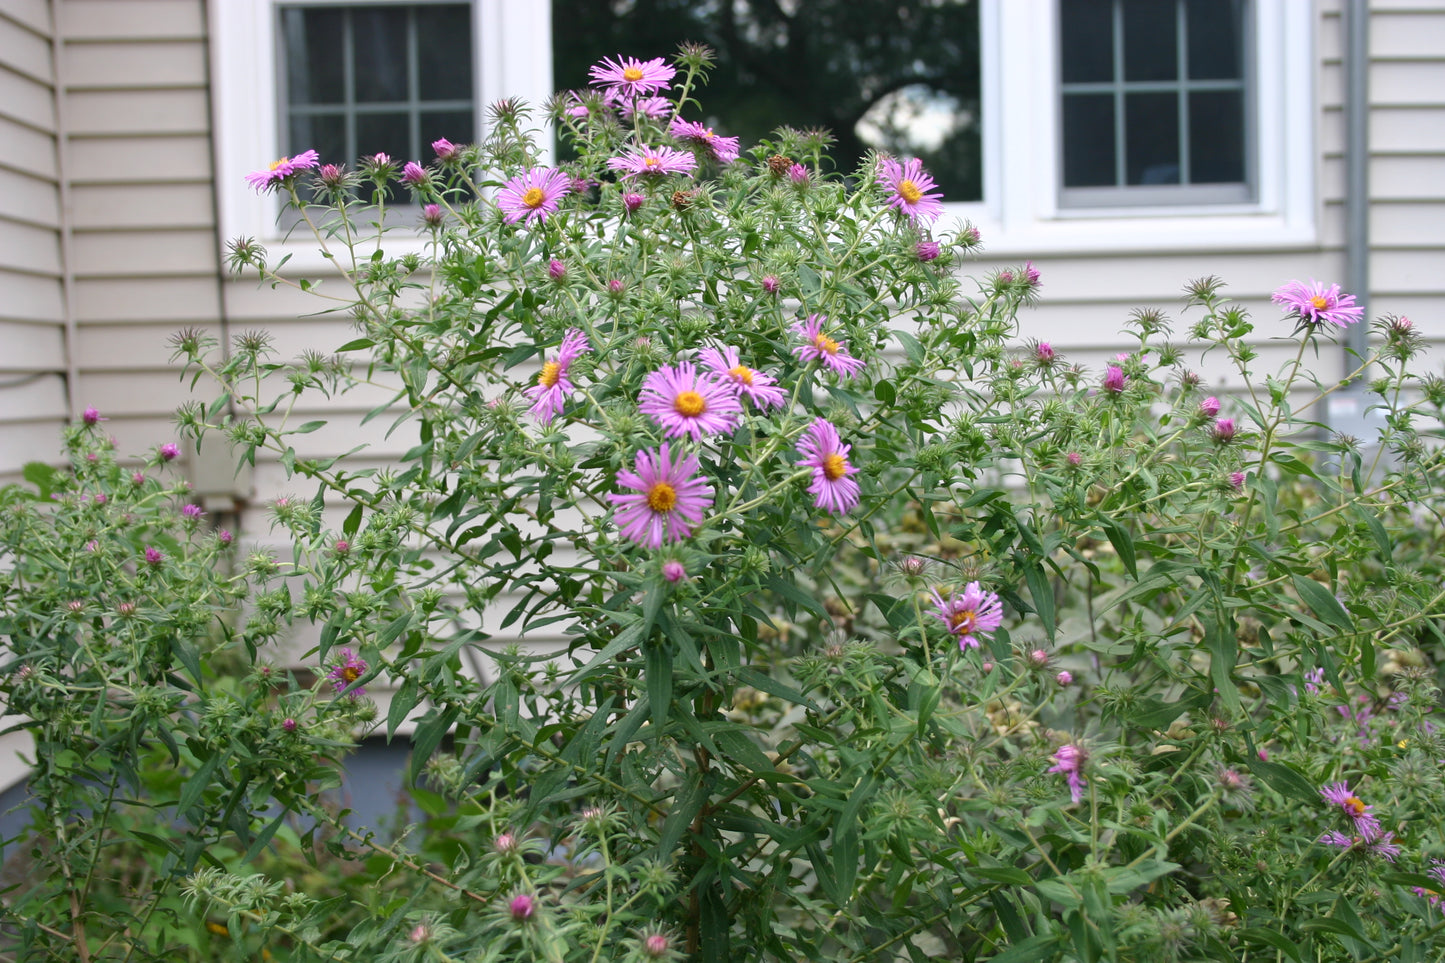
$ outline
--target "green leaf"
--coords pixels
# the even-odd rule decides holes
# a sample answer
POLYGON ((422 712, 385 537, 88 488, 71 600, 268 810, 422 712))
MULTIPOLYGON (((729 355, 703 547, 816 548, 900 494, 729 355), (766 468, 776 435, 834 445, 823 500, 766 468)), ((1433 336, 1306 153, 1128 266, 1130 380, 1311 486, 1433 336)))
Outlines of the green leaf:
POLYGON ((1049 639, 1053 640, 1056 630, 1055 606, 1053 589, 1046 572, 1038 564, 1027 564, 1024 569, 1024 574, 1035 609, 1049 639))
POLYGON ((222 753, 216 752, 189 778, 183 787, 177 806, 177 813, 183 816, 199 801, 206 788, 210 785, 212 776, 221 763, 223 758, 222 753))
POLYGON ((363 516, 363 505, 357 503, 348 514, 343 523, 342 530, 348 539, 352 538, 359 529, 363 516))
POLYGON ((304 423, 287 434, 304 434, 313 432, 323 427, 328 423, 324 420, 315 420, 304 423))
POLYGON ((896 390, 893 384, 887 380, 879 380, 874 387, 874 396, 882 404, 892 406, 896 401, 896 390))
POLYGON ((1297 944, 1293 941, 1279 933, 1262 927, 1252 927, 1239 930, 1237 935, 1243 940, 1267 944, 1284 953, 1299 963, 1303 963, 1303 957, 1297 944))
POLYGON ((1350 617, 1333 593, 1316 581, 1305 576, 1295 575, 1291 579, 1301 599, 1318 618, 1343 631, 1353 633, 1354 626, 1350 617))
POLYGON ((610 642, 589 662, 569 678, 566 685, 575 686, 585 679, 607 667, 616 655, 639 644, 651 627, 650 623, 639 620, 622 631, 610 642))
POLYGON ((1257 754, 1251 754, 1244 759, 1250 770, 1277 791, 1282 794, 1311 805, 1317 805, 1320 801, 1318 789, 1295 770, 1286 764, 1266 761, 1258 758, 1257 754))
POLYGON ((704 803, 708 795, 706 785, 700 772, 694 770, 689 772, 685 785, 674 798, 672 810, 665 819, 660 833, 657 852, 662 859, 671 860, 679 842, 704 803))
POLYGON ((377 343, 373 340, 368 338, 359 338, 345 343, 340 347, 336 349, 337 353, 363 349, 372 347, 377 343))
POLYGON ((397 728, 406 718, 419 701, 420 693, 419 686, 416 680, 412 678, 407 678, 400 688, 394 693, 388 710, 387 723, 387 734, 388 742, 393 737, 397 728))
POLYGON ((652 709, 652 721, 656 737, 660 739, 664 732, 672 703, 673 679, 673 669, 671 652, 667 646, 660 642, 654 642, 644 645, 646 664, 646 688, 648 700, 652 709))
POLYGON ((1132 538, 1129 532, 1114 519, 1102 519, 1102 527, 1109 540, 1131 577, 1137 580, 1136 553, 1132 538))
POLYGON ((1031 937, 1010 947, 1003 952, 991 958, 990 963, 1036 963, 1047 958, 1046 951, 1050 950, 1058 944, 1059 936, 1052 934, 1044 934, 1031 937))
POLYGON ((1179 864, 1151 857, 1132 867, 1110 867, 1104 870, 1108 892, 1117 895, 1126 895, 1153 882, 1157 879, 1181 868, 1179 864))
POLYGON ((25 464, 22 470, 22 477, 36 487, 39 498, 48 499, 54 490, 55 479, 59 473, 56 468, 43 462, 33 461, 25 464))

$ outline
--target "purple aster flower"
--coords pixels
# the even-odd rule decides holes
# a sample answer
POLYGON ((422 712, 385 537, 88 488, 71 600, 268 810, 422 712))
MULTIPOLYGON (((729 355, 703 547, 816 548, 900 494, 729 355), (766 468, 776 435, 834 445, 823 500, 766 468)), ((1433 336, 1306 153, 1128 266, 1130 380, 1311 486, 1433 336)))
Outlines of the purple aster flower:
POLYGON ((1380 838, 1382 830, 1378 818, 1371 814, 1372 807, 1353 794, 1345 781, 1325 786, 1319 791, 1325 801, 1338 808, 1353 821, 1355 830, 1368 842, 1380 838))
POLYGON ((1237 491, 1242 491, 1244 487, 1246 479, 1245 473, 1241 471, 1235 471, 1230 474, 1229 481, 1232 488, 1237 491))
POLYGON ((820 361, 836 374, 851 379, 865 367, 864 362, 850 355, 847 350, 845 344, 823 334, 822 329, 827 319, 825 315, 810 315, 805 323, 793 325, 793 330, 807 342, 795 348, 793 353, 805 361, 820 361))
POLYGON ((823 418, 818 418, 804 430, 795 448, 802 457, 800 464, 813 469, 813 476, 807 492, 815 496, 814 506, 834 514, 845 514, 859 503, 860 491, 858 483, 848 476, 858 473, 858 469, 850 464, 847 457, 852 446, 842 444, 836 428, 823 418))
POLYGON ((344 167, 336 164, 325 164, 320 167, 317 176, 325 188, 335 191, 345 185, 346 179, 344 167))
POLYGON ((1055 364, 1057 357, 1056 353, 1049 342, 1045 341, 1040 341, 1035 345, 1034 354, 1035 363, 1040 367, 1047 368, 1055 364))
POLYGON ((667 89, 676 72, 674 68, 666 65, 662 57, 646 61, 620 57, 616 60, 607 57, 589 69, 592 85, 606 88, 608 92, 631 97, 649 95, 661 89, 667 89))
POLYGON ((740 364, 738 349, 725 345, 721 350, 714 348, 700 349, 699 359, 703 366, 720 375, 731 384, 757 408, 782 406, 785 401, 785 394, 772 376, 740 364))
POLYGON ((335 691, 339 693, 350 690, 351 698, 365 694, 364 688, 351 688, 368 669, 368 662, 356 655, 351 648, 343 648, 340 653, 341 661, 331 668, 327 675, 335 691))
POLYGON ((1062 670, 1057 673, 1055 680, 1060 687, 1068 687, 1073 683, 1074 679, 1072 673, 1067 670, 1062 670))
POLYGON ((82 413, 82 421, 87 426, 93 426, 102 421, 110 420, 101 417, 98 409, 93 406, 87 406, 82 413))
POLYGON ((659 96, 652 96, 633 99, 608 95, 604 99, 610 102, 616 101, 624 120, 633 121, 639 113, 653 120, 661 120, 672 114, 673 104, 667 98, 659 96))
POLYGON ((1080 466, 1082 461, 1081 453, 1076 451, 1072 451, 1066 454, 1066 460, 1070 466, 1076 468, 1080 466))
POLYGON ((542 424, 548 424, 554 416, 561 412, 566 399, 575 388, 568 375, 568 369, 577 356, 592 351, 585 335, 578 329, 572 328, 567 331, 562 340, 555 359, 544 363, 542 370, 538 375, 536 384, 523 391, 533 402, 529 412, 542 424))
POLYGON ((548 266, 548 273, 550 278, 555 281, 560 281, 565 278, 567 269, 565 262, 557 259, 550 259, 548 266))
POLYGON ((265 170, 252 172, 244 176, 247 183, 260 193, 269 190, 301 170, 313 169, 318 166, 319 158, 318 152, 313 149, 291 157, 282 157, 265 170))
POLYGON ((234 534, 227 529, 221 529, 217 534, 217 538, 222 546, 228 546, 234 541, 234 534))
POLYGON ((924 171, 920 161, 914 158, 903 164, 890 158, 880 160, 876 182, 893 192, 886 204, 906 216, 915 223, 921 219, 930 222, 936 219, 941 212, 942 193, 927 193, 937 186, 931 176, 924 171))
POLYGON ((440 138, 430 144, 437 158, 441 163, 448 163, 459 159, 461 152, 461 147, 444 138, 440 138))
POLYGON ((153 546, 148 546, 144 552, 144 559, 147 564, 153 566, 157 566, 161 564, 165 557, 163 552, 153 546))
POLYGON ((767 275, 762 278, 761 285, 764 291, 768 294, 773 295, 778 292, 780 285, 779 279, 773 275, 767 275))
POLYGON ((1356 305, 1354 296, 1342 292, 1338 284, 1332 284, 1328 288, 1312 279, 1309 285, 1297 280, 1290 281, 1271 294, 1271 300, 1286 310, 1294 312, 1302 324, 1312 325, 1327 321, 1343 328, 1363 319, 1363 308, 1356 305))
POLYGON ((664 146, 653 148, 644 145, 633 148, 622 156, 611 158, 606 162, 609 168, 623 173, 624 179, 642 175, 654 176, 674 173, 689 174, 696 169, 696 160, 691 153, 664 146))
POLYGON ((173 443, 166 443, 160 446, 159 452, 160 456, 163 461, 171 461, 178 457, 180 453, 179 445, 173 443))
POLYGON ((377 180, 385 180, 394 172, 395 164, 391 156, 383 152, 379 152, 371 156, 362 158, 361 166, 367 175, 377 180))
POLYGON ((443 211, 439 205, 433 203, 425 205, 422 210, 422 216, 424 223, 433 228, 440 226, 443 221, 444 217, 443 211))
POLYGON ((805 188, 809 186, 811 182, 811 172, 806 166, 800 163, 793 163, 788 169, 788 176, 793 185, 799 188, 805 188))
POLYGON ((1221 408, 1221 404, 1217 397, 1211 396, 1201 401, 1198 408, 1200 416, 1206 419, 1212 419, 1217 416, 1221 408))
POLYGON ((1216 443, 1223 445, 1229 444, 1236 438, 1237 432, 1234 420, 1230 418, 1222 418, 1215 422, 1212 428, 1212 436, 1216 443))
POLYGON ((558 201, 571 192, 570 178, 564 171, 552 168, 534 168, 506 182, 497 194, 497 207, 505 213, 504 222, 511 224, 525 218, 528 223, 543 220, 558 209, 558 201))
POLYGON ((739 138, 719 136, 712 129, 696 122, 685 121, 679 117, 673 117, 668 131, 677 140, 706 148, 710 155, 720 164, 730 164, 739 157, 739 138))
POLYGON ((1394 842, 1394 834, 1390 832, 1384 832, 1377 838, 1367 842, 1367 848, 1370 853, 1383 859, 1393 864, 1397 857, 1401 854, 1402 850, 1400 846, 1394 842))
POLYGON ((737 427, 742 411, 738 393, 729 382, 711 374, 701 374, 691 362, 682 362, 675 366, 666 366, 652 373, 644 380, 638 405, 640 411, 649 416, 660 426, 668 437, 689 436, 699 442, 706 435, 731 432, 737 427))
POLYGON ((1041 274, 1031 261, 1025 263, 1024 272, 1024 277, 1029 287, 1033 288, 1040 286, 1041 274))
POLYGON ((1318 841, 1320 844, 1344 850, 1350 849, 1355 844, 1355 838, 1335 830, 1332 830, 1322 834, 1318 841))
POLYGON ((645 450, 638 453, 635 462, 636 472, 621 470, 616 475, 617 484, 632 491, 608 494, 608 498, 614 507, 616 521, 623 536, 645 548, 658 549, 666 542, 675 542, 687 538, 702 520, 704 510, 712 505, 713 490, 704 479, 697 477, 699 462, 695 456, 680 451, 674 462, 668 443, 664 442, 657 450, 645 450))
POLYGON ((1067 744, 1060 747, 1051 758, 1054 764, 1047 772, 1064 774, 1074 803, 1081 802, 1084 787, 1087 783, 1081 772, 1088 761, 1088 753, 1084 748, 1075 744, 1067 744))
POLYGON ((1123 392, 1128 379, 1122 369, 1116 365, 1108 365, 1102 384, 1102 389, 1110 394, 1117 395, 1123 392))
POLYGON ((401 182, 406 185, 416 187, 424 185, 430 181, 430 173, 416 161, 409 161, 404 165, 401 182))
POLYGON ((183 518, 192 521, 197 521, 203 517, 205 513, 200 505, 192 504, 187 504, 182 507, 181 512, 183 518))
MULTIPOLYGON (((936 588, 931 592, 935 607, 934 616, 944 623, 950 633, 958 638, 961 650, 980 647, 980 641, 975 632, 990 632, 1000 627, 1003 616, 1001 602, 997 594, 982 590, 979 582, 974 581, 967 584, 962 592, 950 594, 946 599, 936 588)), ((1044 652, 1044 665, 1049 660, 1044 652)))
POLYGON ((623 193, 622 199, 626 212, 629 214, 633 213, 643 205, 645 198, 643 195, 635 193, 623 193))
POLYGON ((526 923, 531 921, 536 913, 537 903, 534 897, 525 893, 521 893, 512 897, 508 904, 508 912, 513 922, 526 923))
POLYGON ((670 559, 663 564, 661 571, 665 580, 670 583, 677 583, 686 577, 686 569, 682 562, 675 559, 670 559))
POLYGON ((941 251, 941 247, 939 243, 934 241, 919 241, 915 248, 915 253, 919 261, 926 263, 937 259, 941 251))

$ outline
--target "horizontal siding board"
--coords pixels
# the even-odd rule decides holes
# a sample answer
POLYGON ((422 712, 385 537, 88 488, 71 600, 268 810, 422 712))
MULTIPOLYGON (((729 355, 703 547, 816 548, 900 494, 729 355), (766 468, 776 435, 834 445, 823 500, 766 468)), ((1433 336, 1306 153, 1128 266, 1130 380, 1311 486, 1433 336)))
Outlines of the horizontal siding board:
POLYGON ((20 321, 62 323, 65 316, 62 283, 58 277, 15 273, 0 269, 0 319, 20 321))
MULTIPOLYGON (((44 422, 53 423, 64 419, 66 410, 66 396, 63 376, 59 374, 39 374, 21 381, 0 383, 0 423, 44 422)), ((57 437, 56 446, 60 443, 57 437)))
MULTIPOLYGON (((166 379, 175 378, 178 368, 169 361, 174 349, 169 342, 179 329, 175 323, 152 323, 132 322, 127 324, 79 325, 76 363, 80 370, 90 372, 147 370, 155 378, 166 379)), ((211 338, 219 338, 220 327, 218 323, 191 325, 211 338)), ((203 388, 208 382, 203 378, 200 384, 203 388)))
POLYGON ((1445 270, 1441 269, 1445 261, 1445 252, 1439 250, 1373 252, 1369 260, 1370 281, 1372 290, 1384 293, 1445 295, 1445 270))
POLYGON ((53 87, 13 71, 0 64, 0 113, 18 122, 53 133, 56 129, 53 87))
POLYGON ((54 83, 51 43, 46 33, 40 33, 0 16, 0 59, 13 70, 27 75, 37 81, 48 84, 54 83))
POLYGON ((217 268, 212 235, 209 231, 168 231, 118 232, 77 232, 73 239, 73 272, 76 277, 117 276, 136 274, 213 274, 217 268))
MULTIPOLYGON (((1394 153, 1416 154, 1423 153, 1445 154, 1445 107, 1396 108, 1375 106, 1371 109, 1369 127, 1370 149, 1373 154, 1394 153)), ((1440 157, 1436 164, 1445 161, 1445 157, 1440 157)))
POLYGON ((0 15, 28 28, 39 35, 49 38, 52 34, 52 25, 49 0, 0 0, 0 15))
POLYGON ((52 182, 23 173, 0 168, 0 218, 24 221, 39 226, 57 227, 60 219, 60 209, 57 185, 52 182))
POLYGON ((203 135, 187 136, 162 136, 139 138, 97 138, 77 137, 70 142, 69 153, 70 179, 75 183, 171 183, 181 181, 207 182, 211 175, 209 138, 203 135))
POLYGON ((207 92, 203 89, 159 89, 155 90, 110 90, 78 91, 69 94, 67 101, 68 129, 72 135, 165 134, 204 134, 208 131, 207 92))
POLYGON ((190 389, 189 379, 181 380, 179 367, 169 372, 153 370, 121 372, 106 372, 82 371, 79 376, 76 397, 101 409, 114 418, 141 416, 168 415, 181 405, 196 399, 208 400, 218 392, 209 391, 203 379, 194 394, 190 389))
POLYGON ((59 413, 30 422, 9 422, 0 417, 0 475, 18 475, 25 464, 34 461, 60 462, 64 457, 61 433, 66 421, 59 413))
POLYGON ((204 36, 205 20, 202 0, 126 0, 125 4, 112 0, 64 0, 60 29, 67 40, 113 40, 196 39, 204 36))
POLYGON ((1369 45, 1372 58, 1405 58, 1438 59, 1445 50, 1445 12, 1423 12, 1411 13, 1386 13, 1376 12, 1371 16, 1369 28, 1369 45))
POLYGON ((1380 246, 1433 246, 1442 249, 1441 267, 1445 270, 1445 199, 1433 202, 1395 203, 1376 203, 1371 205, 1369 227, 1371 243, 1380 246))
POLYGON ((72 191, 72 225, 77 229, 174 228, 211 228, 214 224, 212 191, 208 184, 114 184, 101 186, 76 186, 72 191))
POLYGON ((54 230, 16 222, 0 222, 0 268, 7 268, 19 272, 31 272, 58 276, 61 272, 60 246, 58 232, 54 230))
POLYGON ((67 42, 63 48, 63 75, 67 89, 203 86, 207 83, 205 45, 197 41, 169 42, 67 42))
POLYGON ((1432 200, 1445 199, 1445 178, 1442 174, 1442 157, 1376 157, 1371 159, 1369 173, 1369 188, 1372 198, 1384 200, 1432 200))
POLYGON ((115 278, 111 279, 78 279, 75 285, 76 316, 83 321, 125 324, 133 322, 174 322, 178 328, 184 324, 215 319, 219 314, 216 282, 211 278, 115 278))
POLYGON ((39 177, 54 180, 57 176, 56 142, 53 136, 0 117, 0 167, 6 167, 39 177))
POLYGON ((30 324, 0 320, 0 345, 4 345, 4 351, 0 353, 0 371, 9 373, 20 372, 59 372, 65 369, 65 357, 63 328, 59 325, 30 324))

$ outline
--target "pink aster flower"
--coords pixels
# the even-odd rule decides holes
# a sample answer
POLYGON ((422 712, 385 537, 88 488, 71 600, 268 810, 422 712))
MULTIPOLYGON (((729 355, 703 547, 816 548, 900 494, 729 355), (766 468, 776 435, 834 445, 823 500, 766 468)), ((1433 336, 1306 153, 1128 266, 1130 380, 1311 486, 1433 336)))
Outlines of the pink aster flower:
POLYGON ((915 158, 902 164, 890 158, 880 160, 876 181, 893 193, 886 204, 902 213, 915 223, 921 219, 930 222, 936 219, 941 212, 942 193, 927 193, 937 186, 931 176, 924 171, 920 161, 915 158))
POLYGON ((1123 393, 1127 381, 1127 377, 1118 365, 1108 365, 1102 384, 1103 390, 1110 394, 1117 395, 1123 393))
POLYGON ((642 206, 645 201, 644 195, 629 192, 622 195, 622 200, 625 209, 628 214, 634 213, 642 206))
POLYGON ((402 175, 400 179, 403 184, 415 187, 423 186, 430 181, 430 173, 423 167, 415 161, 409 161, 404 165, 402 175))
MULTIPOLYGON (((950 633, 958 637, 960 650, 981 647, 976 632, 990 632, 1000 627, 1003 618, 1002 605, 997 594, 982 590, 979 582, 974 581, 967 584, 961 593, 954 593, 946 598, 935 588, 932 593, 935 609, 934 616, 944 623, 950 633)), ((1048 658, 1044 652, 1045 665, 1048 658)))
POLYGON ((1321 835, 1318 841, 1320 844, 1344 850, 1350 849, 1354 845, 1355 839, 1352 837, 1336 830, 1331 830, 1321 835))
POLYGON ((738 349, 725 345, 721 350, 714 348, 705 348, 699 351, 699 359, 703 366, 720 375, 756 407, 761 408, 782 406, 785 401, 785 394, 772 376, 741 364, 738 349))
POLYGON ((1237 434, 1236 424, 1232 418, 1225 418, 1217 420, 1212 427, 1212 436, 1216 443, 1223 445, 1231 443, 1235 438, 1237 434))
POLYGON ((1246 479, 1245 473, 1241 471, 1235 471, 1230 474, 1229 479, 1231 487, 1237 491, 1242 491, 1244 487, 1246 479))
POLYGON ((627 154, 607 160, 607 165, 610 169, 622 172, 624 179, 642 175, 655 176, 675 173, 690 174, 696 169, 696 161, 691 153, 664 146, 653 148, 644 145, 632 148, 627 154))
POLYGON ((927 263, 937 259, 941 251, 941 247, 939 243, 934 241, 919 241, 915 248, 915 253, 919 261, 927 263))
POLYGON ((508 904, 508 912, 512 920, 519 923, 526 923, 532 921, 537 909, 537 900, 529 894, 521 893, 512 897, 508 904))
POLYGON ((666 581, 670 583, 676 583, 684 579, 687 574, 686 569, 683 563, 675 559, 671 559, 664 563, 661 570, 663 576, 666 581))
POLYGON ((558 209, 558 201, 571 192, 570 178, 564 171, 552 168, 534 168, 510 180, 499 191, 497 197, 497 207, 505 213, 504 222, 511 224, 524 219, 529 223, 543 220, 558 209))
POLYGON ((811 183, 811 171, 804 165, 800 163, 793 163, 788 170, 788 175, 789 179, 794 186, 801 189, 807 188, 811 183))
POLYGON ((633 99, 606 97, 607 101, 619 100, 618 107, 623 118, 632 122, 639 113, 654 120, 661 120, 667 117, 673 111, 673 103, 666 98, 659 96, 651 96, 633 99))
POLYGON ((859 471, 847 460, 852 446, 842 444, 836 428, 823 418, 818 418, 805 429, 796 446, 796 450, 802 457, 800 465, 814 469, 808 492, 815 496, 814 506, 834 514, 846 514, 860 502, 859 484, 850 477, 859 471))
POLYGON ((701 524, 704 510, 712 505, 713 490, 704 479, 697 477, 699 462, 695 456, 679 451, 675 461, 668 445, 665 441, 659 449, 639 451, 635 462, 636 472, 621 470, 616 475, 617 484, 631 491, 609 494, 608 498, 614 507, 616 521, 623 536, 645 548, 658 549, 666 542, 677 542, 690 536, 695 526, 701 524))
POLYGON ((545 362, 535 384, 523 391, 533 402, 529 412, 542 424, 548 424, 554 416, 560 413, 568 396, 573 392, 574 386, 567 374, 570 365, 579 355, 592 351, 584 333, 574 327, 566 332, 554 360, 545 362))
POLYGON ((565 278, 567 269, 565 262, 557 259, 550 259, 548 266, 548 274, 551 279, 555 281, 561 281, 565 278))
POLYGON ((1071 672, 1067 670, 1062 670, 1057 673, 1055 680, 1060 687, 1068 687, 1073 683, 1074 678, 1071 672))
POLYGON ((1081 772, 1088 761, 1088 753, 1084 748, 1075 744, 1065 744, 1051 757, 1054 764, 1047 772, 1064 774, 1074 803, 1081 802, 1084 787, 1087 783, 1081 772))
POLYGON ((153 546, 148 546, 144 552, 144 558, 147 564, 153 566, 157 566, 161 564, 165 557, 163 552, 153 546))
POLYGON ((607 57, 589 69, 592 85, 606 88, 608 92, 632 97, 649 95, 661 89, 667 89, 676 72, 674 68, 666 65, 662 57, 646 61, 620 57, 616 60, 607 57))
POLYGON ((343 648, 340 653, 341 661, 331 668, 327 675, 335 691, 339 693, 349 690, 353 698, 364 694, 364 688, 351 688, 368 669, 368 662, 356 655, 351 648, 343 648))
POLYGON ((440 206, 434 203, 425 205, 422 210, 422 218, 425 224, 434 228, 440 226, 444 219, 444 214, 440 206))
POLYGON ((779 279, 773 275, 767 275, 762 278, 761 285, 764 291, 770 295, 774 295, 778 292, 780 285, 779 279))
POLYGON ((844 377, 851 378, 864 368, 864 362, 850 355, 847 351, 845 344, 821 333, 827 318, 822 315, 810 315, 805 323, 793 325, 793 330, 807 342, 795 348, 793 353, 805 361, 819 361, 835 373, 844 377))
POLYGON ((730 164, 739 157, 739 138, 716 135, 712 128, 706 127, 701 123, 686 121, 679 117, 673 117, 668 131, 673 137, 683 142, 697 145, 706 148, 710 155, 720 164, 730 164))
POLYGON ((291 157, 283 157, 271 164, 268 169, 249 173, 245 177, 246 182, 260 193, 269 190, 301 170, 313 169, 319 165, 319 154, 313 149, 291 157))
POLYGON ((444 138, 432 142, 431 146, 438 160, 444 164, 459 159, 461 152, 461 147, 444 138))
POLYGON ((171 461, 178 457, 180 453, 179 446, 171 441, 160 446, 159 452, 160 456, 163 461, 171 461))
POLYGON ((1382 830, 1379 821, 1371 812, 1372 806, 1366 804, 1351 792, 1347 782, 1341 782, 1325 786, 1319 791, 1325 801, 1338 808, 1353 821, 1355 830, 1367 841, 1373 841, 1380 838, 1382 830))
POLYGON ((98 409, 93 406, 87 406, 82 413, 82 421, 87 426, 93 426, 108 419, 102 418, 98 409))
POLYGON ((1201 401, 1198 408, 1199 415, 1206 419, 1212 419, 1217 416, 1221 408, 1221 404, 1217 397, 1211 396, 1201 401))
POLYGON ((643 384, 639 401, 639 410, 651 417, 669 437, 689 436, 699 442, 706 435, 731 432, 738 424, 742 411, 738 393, 730 383, 715 375, 700 373, 691 362, 682 362, 675 366, 666 366, 648 375, 643 384))
POLYGON ((1271 294, 1271 300, 1287 311, 1295 312, 1302 324, 1311 325, 1327 322, 1343 327, 1359 322, 1363 316, 1363 308, 1356 305, 1354 296, 1342 292, 1338 284, 1332 284, 1328 288, 1312 279, 1308 285, 1298 280, 1290 281, 1271 294))

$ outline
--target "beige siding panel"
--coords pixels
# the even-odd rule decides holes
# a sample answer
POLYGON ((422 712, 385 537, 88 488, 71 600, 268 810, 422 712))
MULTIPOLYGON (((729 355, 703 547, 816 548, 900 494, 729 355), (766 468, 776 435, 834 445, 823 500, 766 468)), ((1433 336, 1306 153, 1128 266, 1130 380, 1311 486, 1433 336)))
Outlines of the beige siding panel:
POLYGON ((38 225, 53 226, 59 224, 59 207, 58 190, 54 183, 24 174, 0 168, 0 218, 25 221, 38 225))
POLYGON ((1378 200, 1432 200, 1445 199, 1445 157, 1374 157, 1370 163, 1370 192, 1372 197, 1378 200))
POLYGON ((68 40, 87 39, 107 40, 122 39, 196 39, 204 36, 204 0, 128 0, 124 4, 112 0, 64 0, 60 27, 63 36, 68 40))
POLYGON ((66 402, 63 377, 59 374, 40 375, 19 384, 0 385, 0 422, 55 422, 66 409, 66 402))
POLYGON ((196 394, 192 394, 188 380, 183 381, 178 377, 179 371, 173 374, 151 371, 124 373, 81 373, 78 378, 77 399, 100 408, 109 417, 117 419, 141 416, 171 415, 178 406, 197 398, 209 400, 215 394, 198 388, 196 394))
POLYGON ((55 137, 0 117, 0 166, 51 179, 55 178, 57 168, 55 137))
POLYGON ((28 27, 37 33, 47 37, 51 36, 51 22, 49 6, 49 0, 0 0, 0 14, 28 27))
POLYGON ((63 330, 59 324, 29 324, 0 321, 0 345, 4 346, 3 355, 0 355, 0 371, 11 372, 40 371, 56 372, 65 369, 63 330))
POLYGON ((1322 277, 1340 270, 1340 258, 1316 254, 1270 256, 1217 253, 1180 255, 1164 254, 1157 257, 1036 259, 1035 264, 1042 273, 1044 301, 1054 304, 1073 302, 1118 302, 1125 291, 1128 304, 1179 304, 1184 286, 1191 279, 1213 274, 1226 282, 1225 294, 1239 300, 1265 298, 1285 280, 1302 274, 1322 277))
POLYGON ((76 233, 73 243, 73 273, 78 277, 139 274, 144 275, 213 274, 216 268, 212 245, 212 235, 206 231, 154 231, 150 232, 122 232, 76 233))
MULTIPOLYGON (((323 297, 302 292, 290 287, 271 288, 252 277, 226 283, 225 290, 227 310, 232 319, 253 322, 282 324, 297 320, 300 316, 313 314, 331 306, 323 297)), ((319 288, 323 294, 346 298, 351 290, 345 281, 323 270, 315 276, 325 279, 319 288)), ((334 322, 339 325, 348 324, 345 315, 337 314, 334 322)))
POLYGON ((158 90, 82 91, 70 94, 67 103, 69 131, 74 135, 84 135, 206 133, 208 129, 207 96, 205 89, 156 89, 158 90))
POLYGON ((6 19, 0 17, 0 46, 5 64, 12 69, 43 83, 54 83, 51 54, 51 43, 47 36, 33 31, 6 19))
POLYGON ((61 281, 56 277, 11 273, 0 268, 0 318, 23 321, 60 322, 64 317, 64 305, 61 281))
POLYGON ((1422 105, 1439 105, 1445 98, 1445 51, 1441 51, 1441 57, 1425 62, 1385 62, 1372 64, 1370 74, 1370 99, 1377 104, 1422 105))
POLYGON ((59 438, 65 421, 52 412, 49 418, 37 421, 8 423, 0 420, 0 473, 18 480, 19 474, 25 464, 34 461, 59 462, 63 460, 63 446, 59 438))
POLYGON ((0 66, 0 112, 16 121, 51 132, 55 131, 54 95, 52 87, 0 66))
MULTIPOLYGON (((1369 129, 1370 145, 1372 154, 1393 153, 1445 153, 1445 107, 1425 108, 1393 108, 1376 106, 1371 109, 1369 129)), ((1436 164, 1445 162, 1443 157, 1436 164)))
POLYGON ((172 42, 106 43, 66 43, 63 55, 64 78, 68 89, 128 87, 189 87, 206 84, 207 78, 204 43, 192 41, 172 42))
POLYGON ((1371 286, 1374 291, 1407 294, 1445 294, 1445 252, 1437 251, 1373 251, 1369 263, 1371 286))
POLYGON ((199 136, 164 136, 128 139, 96 138, 76 138, 70 145, 69 161, 72 183, 120 183, 133 182, 166 183, 182 181, 209 181, 211 175, 209 139, 199 136))
POLYGON ((1370 50, 1372 59, 1401 58, 1417 58, 1437 61, 1445 50, 1445 13, 1430 12, 1398 14, 1387 14, 1376 12, 1370 19, 1370 50))
POLYGON ((209 278, 116 278, 112 279, 77 280, 75 287, 76 317, 88 322, 111 322, 123 324, 140 321, 187 323, 215 319, 219 314, 216 282, 209 278))
MULTIPOLYGON (((174 323, 133 323, 128 324, 80 325, 76 360, 79 368, 86 371, 125 371, 165 369, 165 373, 158 373, 153 376, 160 379, 178 377, 179 361, 173 367, 169 360, 174 350, 169 341, 181 327, 174 323)), ((189 325, 218 340, 220 331, 218 324, 189 325)), ((206 385, 204 377, 200 385, 206 385)))
POLYGON ((1320 152, 1326 155, 1338 155, 1344 150, 1344 117, 1342 109, 1338 107, 1326 107, 1320 112, 1317 128, 1318 138, 1317 145, 1320 152))
POLYGON ((72 225, 77 229, 158 228, 210 228, 214 223, 212 193, 209 184, 138 184, 78 186, 72 190, 72 225))
POLYGON ((55 230, 14 222, 2 222, 0 226, 0 267, 45 274, 59 275, 61 270, 60 247, 58 234, 55 230))
MULTIPOLYGON (((1370 237, 1374 246, 1433 246, 1445 248, 1445 200, 1432 203, 1426 202, 1407 203, 1374 203, 1370 211, 1370 237)), ((1445 252, 1442 252, 1441 269, 1445 272, 1445 252)))

